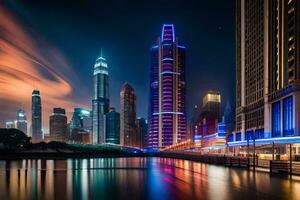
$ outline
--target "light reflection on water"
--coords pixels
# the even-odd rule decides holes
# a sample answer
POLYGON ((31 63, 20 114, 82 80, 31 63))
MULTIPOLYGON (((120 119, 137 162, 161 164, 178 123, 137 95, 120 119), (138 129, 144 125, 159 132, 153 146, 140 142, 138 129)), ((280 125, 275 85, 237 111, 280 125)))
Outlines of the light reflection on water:
POLYGON ((286 177, 271 176, 267 173, 261 172, 254 173, 245 169, 229 168, 181 160, 162 158, 98 158, 96 159, 78 159, 56 160, 26 160, 0 161, 0 199, 116 199, 216 199, 218 200, 227 199, 300 199, 300 181, 295 179, 290 179, 286 177))

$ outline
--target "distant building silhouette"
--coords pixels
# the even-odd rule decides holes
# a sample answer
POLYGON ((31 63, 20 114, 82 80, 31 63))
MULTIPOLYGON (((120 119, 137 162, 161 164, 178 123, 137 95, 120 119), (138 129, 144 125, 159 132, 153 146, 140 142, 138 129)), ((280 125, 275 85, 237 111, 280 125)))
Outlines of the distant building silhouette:
POLYGON ((135 122, 136 118, 136 96, 133 88, 126 82, 122 87, 120 94, 120 105, 121 109, 120 114, 120 144, 126 146, 137 146, 136 140, 137 140, 136 126, 135 122))
POLYGON ((18 109, 16 113, 16 128, 20 130, 27 135, 28 135, 27 132, 27 120, 25 111, 22 109, 18 109))
POLYGON ((137 118, 136 122, 137 130, 137 147, 141 148, 145 148, 146 146, 146 138, 148 129, 148 125, 146 120, 143 118, 137 118))
POLYGON ((42 123, 42 108, 40 92, 39 90, 33 90, 32 95, 32 125, 31 123, 32 129, 31 127, 32 133, 32 141, 35 142, 39 142, 43 140, 42 123))
POLYGON ((15 128, 14 122, 12 121, 6 121, 5 124, 5 128, 8 129, 15 128))
POLYGON ((91 133, 92 135, 92 122, 91 111, 81 108, 75 108, 73 114, 71 121, 70 121, 68 130, 69 134, 69 139, 72 143, 72 141, 76 143, 90 143, 92 142, 91 133), (88 141, 87 137, 88 139, 89 137, 89 142, 88 141), (83 141, 80 140, 83 139, 83 141))
POLYGON ((110 108, 110 111, 105 115, 106 127, 106 143, 119 144, 120 144, 120 113, 116 112, 115 108, 110 108))
POLYGON ((54 108, 53 111, 52 115, 48 118, 50 118, 49 122, 50 134, 51 140, 57 141, 61 141, 63 142, 67 140, 67 117, 65 111, 65 109, 61 108, 54 108))

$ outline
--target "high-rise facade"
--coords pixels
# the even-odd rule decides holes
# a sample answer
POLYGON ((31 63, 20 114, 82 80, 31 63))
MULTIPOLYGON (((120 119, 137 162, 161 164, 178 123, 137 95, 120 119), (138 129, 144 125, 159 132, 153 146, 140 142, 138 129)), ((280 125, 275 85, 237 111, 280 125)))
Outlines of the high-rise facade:
POLYGON ((43 141, 42 124, 42 108, 40 92, 39 90, 33 90, 32 95, 32 122, 31 126, 32 134, 32 141, 35 142, 40 142, 42 139, 43 141))
POLYGON ((146 138, 148 129, 148 125, 146 119, 142 118, 137 118, 136 122, 137 130, 137 147, 141 148, 145 148, 146 146, 146 138))
POLYGON ((18 129, 27 135, 27 120, 25 111, 22 109, 18 109, 16 113, 16 120, 15 125, 17 129, 18 129))
POLYGON ((236 133, 229 140, 240 141, 250 138, 263 139, 267 138, 291 136, 299 135, 300 121, 300 35, 300 1, 296 0, 236 0, 236 80, 237 78, 236 87, 237 94, 236 101, 236 133))
POLYGON ((120 105, 121 109, 120 114, 120 144, 126 146, 130 146, 135 147, 136 145, 136 133, 136 126, 135 122, 136 118, 136 96, 133 88, 126 82, 122 87, 120 94, 120 105))
POLYGON ((110 111, 105 115, 106 127, 106 143, 116 144, 120 144, 120 113, 116 112, 115 108, 110 108, 110 111))
POLYGON ((60 141, 65 142, 67 139, 67 117, 65 111, 65 109, 61 108, 54 108, 53 111, 52 115, 50 117, 49 122, 50 134, 51 140, 56 141, 60 141))
POLYGON ((99 58, 98 57, 94 66, 94 94, 92 102, 92 117, 93 135, 92 140, 94 144, 103 143, 105 143, 105 115, 109 110, 109 81, 108 66, 105 58, 101 55, 99 58))
POLYGON ((150 85, 149 117, 149 128, 147 138, 147 146, 150 148, 163 148, 180 142, 186 139, 187 130, 186 123, 186 111, 185 100, 186 96, 185 59, 186 48, 178 44, 178 41, 175 36, 174 25, 172 24, 164 24, 162 30, 161 38, 158 38, 157 45, 151 48, 150 85))

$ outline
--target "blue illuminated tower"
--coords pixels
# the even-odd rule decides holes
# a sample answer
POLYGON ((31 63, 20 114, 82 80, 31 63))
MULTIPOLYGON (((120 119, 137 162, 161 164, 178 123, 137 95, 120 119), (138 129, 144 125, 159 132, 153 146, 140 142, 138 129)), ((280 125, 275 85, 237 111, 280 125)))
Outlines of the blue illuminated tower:
POLYGON ((94 94, 92 102, 92 129, 93 134, 92 141, 94 144, 105 143, 105 115, 109 110, 109 81, 108 66, 106 62, 106 60, 102 55, 102 50, 101 52, 101 57, 97 58, 96 62, 94 66, 94 94))
POLYGON ((163 148, 178 143, 186 138, 186 133, 187 131, 186 124, 185 89, 186 91, 185 72, 185 57, 186 47, 178 45, 178 42, 175 36, 174 25, 172 24, 164 24, 162 30, 161 38, 158 39, 157 44, 151 48, 150 84, 149 118, 149 128, 147 138, 147 146, 150 148, 163 148))

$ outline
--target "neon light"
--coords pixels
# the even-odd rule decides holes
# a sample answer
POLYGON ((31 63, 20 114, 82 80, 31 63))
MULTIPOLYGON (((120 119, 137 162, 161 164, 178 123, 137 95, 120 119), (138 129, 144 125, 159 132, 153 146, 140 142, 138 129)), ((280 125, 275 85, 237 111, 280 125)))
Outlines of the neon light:
POLYGON ((99 74, 104 74, 108 75, 108 71, 106 70, 99 69, 95 69, 94 71, 94 75, 98 74, 101 73, 99 74))
POLYGON ((107 63, 102 62, 98 62, 93 66, 96 67, 100 67, 98 66, 105 67, 107 68, 107 63))
POLYGON ((175 34, 174 25, 172 23, 171 27, 172 25, 172 32, 173 42, 175 42, 175 34))
POLYGON ((96 59, 99 60, 105 60, 103 61, 107 60, 101 56, 98 58, 96 59))
MULTIPOLYGON (((293 137, 282 137, 274 138, 260 139, 256 139, 255 142, 257 144, 269 144, 273 142, 276 143, 300 143, 300 136, 297 136, 293 137)), ((247 140, 243 140, 245 141, 229 142, 228 141, 228 146, 243 146, 247 145, 247 140)), ((249 143, 253 143, 253 140, 249 140, 249 143)))
POLYGON ((163 61, 173 61, 173 58, 165 58, 163 59, 161 60, 163 61))
POLYGON ((177 45, 178 48, 182 48, 186 49, 186 47, 185 46, 177 45))
POLYGON ((169 112, 165 111, 167 112, 159 112, 153 113, 153 115, 157 115, 166 114, 170 114, 183 115, 183 113, 179 112, 169 112))
POLYGON ((173 74, 180 75, 180 73, 168 71, 163 72, 160 73, 161 75, 166 74, 173 74))

